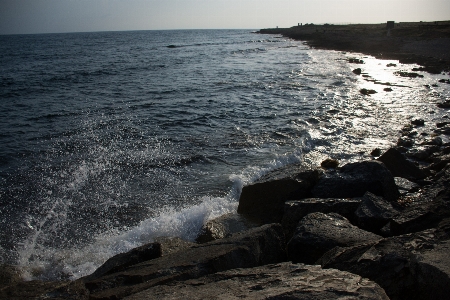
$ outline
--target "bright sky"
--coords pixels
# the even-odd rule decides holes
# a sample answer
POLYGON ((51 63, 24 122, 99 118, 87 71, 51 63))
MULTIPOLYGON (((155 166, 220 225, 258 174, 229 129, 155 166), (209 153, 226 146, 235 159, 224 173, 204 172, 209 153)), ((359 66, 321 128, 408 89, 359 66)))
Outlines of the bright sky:
POLYGON ((272 27, 290 27, 299 23, 383 23, 388 20, 401 21, 423 21, 450 20, 450 0, 0 0, 0 34, 43 33, 124 30, 188 29, 256 29, 272 27))

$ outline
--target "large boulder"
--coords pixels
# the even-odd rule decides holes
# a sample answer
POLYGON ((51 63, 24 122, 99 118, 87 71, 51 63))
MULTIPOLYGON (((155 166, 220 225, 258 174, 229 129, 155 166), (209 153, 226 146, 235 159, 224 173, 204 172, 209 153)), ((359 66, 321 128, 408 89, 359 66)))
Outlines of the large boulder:
POLYGON ((386 201, 381 197, 379 197, 369 192, 364 195, 362 202, 358 208, 355 212, 356 218, 356 222, 359 227, 365 230, 379 234, 381 234, 380 230, 387 224, 396 216, 400 213, 399 208, 394 206, 391 202, 386 201))
POLYGON ((336 213, 350 220, 351 222, 355 219, 354 214, 361 202, 360 198, 345 199, 329 198, 325 199, 319 198, 307 198, 307 199, 288 201, 284 203, 284 212, 281 224, 282 224, 286 239, 289 240, 292 236, 300 220, 307 215, 314 212, 331 213, 336 213))
POLYGON ((407 159, 404 155, 394 148, 391 148, 378 158, 378 160, 384 163, 384 164, 389 170, 393 176, 397 177, 401 177, 412 180, 422 179, 426 177, 426 174, 418 167, 413 163, 407 159))
POLYGON ((389 299, 382 288, 375 283, 350 273, 331 269, 324 270, 317 266, 311 266, 300 264, 283 263, 274 265, 268 265, 259 267, 226 271, 200 278, 179 282, 169 286, 157 286, 125 298, 125 300, 156 299, 259 299, 314 299, 319 300, 324 299, 374 299, 385 300, 389 299))
POLYGON ((104 275, 118 272, 123 270, 130 266, 166 255, 191 247, 195 244, 180 239, 176 237, 159 237, 155 242, 146 244, 124 253, 120 253, 110 258, 92 274, 86 277, 90 280, 100 277, 104 275))
POLYGON ((269 224, 236 234, 229 238, 222 239, 188 248, 180 253, 174 253, 131 266, 119 272, 106 275, 84 283, 90 292, 90 299, 119 299, 157 285, 168 284, 175 281, 191 279, 222 271, 238 268, 248 268, 273 263, 281 262, 286 260, 285 242, 281 224, 269 224))
POLYGON ((204 243, 223 238, 228 237, 235 233, 241 232, 247 230, 256 226, 257 225, 251 222, 243 216, 236 213, 230 213, 222 216, 209 221, 203 225, 201 230, 196 240, 197 243, 204 243))
POLYGON ((321 174, 319 170, 306 170, 302 165, 291 165, 269 173, 253 184, 243 187, 237 212, 256 223, 260 224, 273 223, 278 223, 282 220, 284 202, 288 200, 295 200, 309 197, 311 193, 311 189, 317 181, 321 174))
POLYGON ((347 271, 375 281, 383 288, 391 299, 446 299, 450 291, 450 257, 448 253, 450 243, 448 226, 444 230, 441 228, 428 230, 412 234, 388 238, 374 242, 347 247, 336 247, 325 254, 318 262, 325 268, 334 268, 347 271))
POLYGON ((302 219, 298 225, 293 237, 288 244, 288 258, 293 262, 299 263, 313 264, 326 252, 337 246, 347 246, 354 245, 370 241, 376 241, 383 238, 382 237, 360 229, 349 222, 346 218, 334 213, 327 214, 319 213, 311 213, 302 219))
POLYGON ((393 201, 397 200, 399 196, 399 192, 392 175, 383 163, 376 161, 362 161, 364 162, 348 163, 339 170, 335 172, 328 172, 323 176, 319 180, 312 190, 313 196, 319 198, 351 198, 362 197, 366 192, 370 192, 374 194, 382 197, 389 201, 393 201))

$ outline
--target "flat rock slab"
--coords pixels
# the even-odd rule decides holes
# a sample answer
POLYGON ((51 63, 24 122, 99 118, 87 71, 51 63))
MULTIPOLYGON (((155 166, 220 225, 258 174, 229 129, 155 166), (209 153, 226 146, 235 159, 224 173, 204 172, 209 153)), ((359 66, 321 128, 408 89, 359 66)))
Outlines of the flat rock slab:
POLYGON ((353 274, 332 269, 323 270, 318 266, 311 266, 300 264, 282 263, 253 268, 232 270, 218 273, 197 279, 189 280, 168 286, 157 286, 125 298, 127 300, 154 299, 271 299, 379 299, 389 299, 382 288, 372 281, 353 274))
POLYGON ((326 253, 318 262, 325 268, 333 268, 350 272, 375 281, 383 288, 391 299, 446 299, 450 293, 450 284, 449 271, 450 261, 449 250, 450 242, 449 242, 448 228, 443 231, 439 229, 432 229, 412 234, 388 238, 370 243, 348 247, 337 247, 326 253))
POLYGON ((360 198, 345 199, 335 198, 329 198, 325 199, 319 198, 307 198, 301 200, 289 201, 284 204, 284 212, 281 224, 282 224, 287 241, 292 237, 299 222, 302 218, 311 213, 317 212, 328 213, 336 213, 350 220, 354 219, 354 213, 362 201, 360 198))
POLYGON ((396 201, 400 195, 393 176, 383 163, 373 160, 346 164, 339 170, 325 173, 319 180, 312 190, 313 197, 320 198, 353 198, 362 197, 366 192, 370 192, 374 194, 382 197, 389 201, 396 201))
POLYGON ((240 233, 236 234, 231 237, 192 247, 181 252, 168 255, 132 266, 122 271, 104 276, 85 283, 90 292, 90 299, 119 299, 157 285, 166 284, 176 281, 191 279, 222 271, 238 268, 248 268, 266 264, 282 262, 286 260, 286 255, 284 235, 280 224, 269 224, 240 233))
POLYGON ((324 254, 328 251, 337 246, 347 246, 354 245, 370 241, 376 241, 382 239, 382 237, 372 233, 360 229, 349 222, 346 218, 334 213, 327 214, 319 213, 311 213, 302 219, 298 225, 293 237, 288 244, 288 257, 292 262, 313 264, 324 254))

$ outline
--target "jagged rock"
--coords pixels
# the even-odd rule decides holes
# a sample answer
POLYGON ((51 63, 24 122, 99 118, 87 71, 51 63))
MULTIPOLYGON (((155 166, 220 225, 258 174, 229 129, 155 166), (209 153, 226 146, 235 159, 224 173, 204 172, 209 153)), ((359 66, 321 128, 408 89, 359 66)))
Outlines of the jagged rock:
POLYGON ((300 264, 293 264, 288 262, 252 268, 232 270, 218 273, 201 278, 184 281, 168 286, 157 286, 125 298, 125 300, 156 299, 253 299, 313 299, 317 300, 326 299, 376 299, 385 300, 389 299, 382 288, 375 283, 357 275, 332 269, 322 269, 318 266, 311 266, 300 264))
POLYGON ((392 147, 376 160, 382 161, 389 170, 393 176, 398 177, 402 177, 408 179, 422 179, 426 177, 422 170, 412 163, 411 161, 407 160, 405 156, 397 150, 392 147))
POLYGON ((395 182, 398 188, 401 195, 406 195, 406 194, 418 191, 420 186, 417 184, 404 178, 400 177, 395 177, 395 182))
POLYGON ((262 224, 269 223, 279 223, 282 219, 284 201, 302 199, 311 196, 311 189, 317 181, 321 174, 319 170, 306 170, 300 165, 291 165, 272 172, 263 177, 255 183, 251 185, 244 186, 239 200, 238 213, 243 215, 250 220, 256 223, 262 224))
POLYGON ((269 224, 240 233, 235 234, 231 237, 214 241, 209 243, 198 245, 185 249, 182 254, 174 253, 129 267, 122 271, 104 276, 85 283, 90 292, 90 299, 119 299, 160 284, 168 284, 175 281, 191 279, 226 270, 238 268, 247 268, 285 261, 286 255, 284 235, 280 224, 269 224))
POLYGON ((293 262, 299 263, 313 264, 326 252, 337 246, 348 246, 381 239, 382 237, 372 233, 363 230, 353 225, 345 218, 340 215, 333 213, 328 214, 318 213, 311 213, 302 219, 298 225, 294 234, 288 245, 288 258, 293 262))
POLYGON ((130 266, 137 264, 141 262, 151 260, 192 246, 196 244, 184 241, 179 238, 159 237, 155 243, 149 243, 131 250, 127 252, 118 254, 110 258, 92 274, 86 277, 89 281, 107 274, 115 273, 123 270, 130 266))
POLYGON ((352 71, 352 72, 357 75, 361 75, 362 71, 361 68, 357 68, 352 71))
POLYGON ((381 149, 377 148, 373 150, 373 152, 372 150, 370 154, 375 157, 377 157, 381 155, 381 149))
POLYGON ((374 195, 369 192, 364 195, 364 196, 360 205, 355 212, 356 218, 357 223, 360 228, 377 234, 381 234, 381 229, 388 223, 397 215, 399 214, 399 210, 393 206, 391 202, 387 202, 382 198, 374 195))
POLYGON ((314 212, 331 213, 336 213, 341 215, 351 221, 354 219, 354 213, 361 202, 361 198, 341 199, 329 198, 325 199, 317 198, 309 198, 305 199, 285 202, 284 212, 281 224, 282 224, 286 239, 289 240, 292 236, 300 220, 307 215, 314 212))
POLYGON ((399 193, 392 175, 383 163, 376 161, 365 161, 363 162, 349 163, 336 172, 329 172, 322 176, 312 190, 313 197, 320 198, 352 198, 361 197, 368 191, 376 195, 381 196, 390 201, 394 201, 398 199, 399 193))
POLYGON ((450 291, 449 269, 450 259, 448 252, 449 242, 448 229, 446 233, 439 229, 431 229, 426 231, 395 237, 388 238, 374 242, 348 247, 337 247, 326 253, 319 261, 323 268, 334 268, 347 271, 375 281, 383 288, 391 299, 446 299, 450 291))
POLYGON ((321 166, 322 168, 327 169, 333 168, 337 168, 339 164, 339 161, 335 159, 331 159, 329 158, 322 161, 321 166))
POLYGON ((202 227, 201 231, 196 240, 197 243, 204 243, 218 239, 229 237, 231 234, 244 231, 249 229, 255 227, 256 225, 240 215, 235 213, 230 213, 209 221, 204 225, 202 227))

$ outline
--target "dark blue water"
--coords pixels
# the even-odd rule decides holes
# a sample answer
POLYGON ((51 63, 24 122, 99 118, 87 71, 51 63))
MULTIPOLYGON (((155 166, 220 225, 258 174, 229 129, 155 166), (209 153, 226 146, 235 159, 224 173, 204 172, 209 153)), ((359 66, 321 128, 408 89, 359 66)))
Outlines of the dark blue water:
POLYGON ((344 162, 369 158, 370 151, 377 147, 387 149, 395 142, 399 130, 409 119, 419 115, 431 121, 442 117, 446 113, 437 110, 434 103, 450 97, 448 87, 442 86, 429 90, 422 85, 435 82, 438 77, 426 74, 420 82, 394 76, 393 71, 412 67, 399 64, 397 68, 387 68, 386 64, 394 61, 381 61, 361 55, 311 49, 300 42, 273 36, 253 34, 245 30, 201 30, 197 31, 149 31, 0 36, 0 253, 3 262, 16 264, 22 267, 27 278, 76 278, 91 272, 109 257, 163 235, 178 236, 193 240, 205 220, 236 210, 241 187, 273 169, 289 163, 298 162, 313 166, 330 155, 344 162), (364 70, 377 80, 403 85, 387 95, 382 86, 354 75, 347 58, 355 55, 365 60, 364 70), (371 97, 362 96, 358 91, 361 87, 378 89, 379 93, 371 97))

